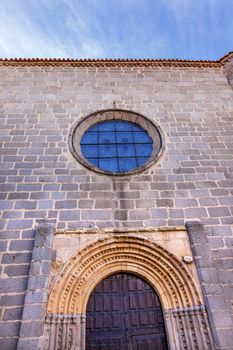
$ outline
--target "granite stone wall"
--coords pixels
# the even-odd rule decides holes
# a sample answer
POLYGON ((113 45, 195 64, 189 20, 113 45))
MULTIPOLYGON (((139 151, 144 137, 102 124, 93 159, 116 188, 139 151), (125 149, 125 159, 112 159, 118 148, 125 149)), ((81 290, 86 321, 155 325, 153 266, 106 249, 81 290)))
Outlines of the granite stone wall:
MULTIPOLYGON (((1 94, 0 99, 0 137, 1 141, 0 158, 0 196, 1 218, 0 227, 1 267, 0 271, 1 315, 0 341, 6 349, 15 349, 17 345, 33 247, 36 227, 41 219, 55 221, 56 230, 64 230, 86 228, 116 228, 182 226, 187 222, 198 221, 204 226, 206 234, 201 253, 208 261, 210 253, 213 274, 200 275, 203 281, 208 280, 208 293, 212 295, 209 307, 217 312, 223 310, 219 295, 224 296, 226 313, 232 315, 233 287, 233 139, 233 91, 221 68, 187 67, 44 67, 0 67, 1 94), (68 137, 71 126, 81 117, 99 109, 108 109, 114 107, 138 112, 157 123, 163 131, 165 142, 165 151, 160 161, 144 172, 129 176, 117 177, 98 174, 85 168, 74 159, 68 147, 68 137)), ((222 324, 219 317, 218 330, 225 329, 219 344, 219 349, 231 349, 233 327, 230 319, 222 324)))

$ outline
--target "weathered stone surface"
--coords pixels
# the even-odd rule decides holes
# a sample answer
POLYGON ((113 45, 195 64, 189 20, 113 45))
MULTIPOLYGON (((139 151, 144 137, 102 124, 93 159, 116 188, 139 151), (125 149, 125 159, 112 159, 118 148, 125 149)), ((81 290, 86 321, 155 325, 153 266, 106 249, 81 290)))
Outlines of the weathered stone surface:
MULTIPOLYGON (((233 256, 232 242, 233 208, 232 194, 233 180, 232 135, 232 107, 233 93, 232 89, 233 73, 232 59, 225 63, 224 69, 203 67, 158 67, 149 65, 142 67, 37 67, 9 66, 1 67, 1 132, 0 207, 2 213, 0 225, 0 247, 2 251, 0 292, 4 295, 1 300, 4 314, 7 307, 20 305, 27 286, 27 269, 34 243, 34 229, 38 219, 57 219, 56 228, 62 230, 92 228, 117 228, 121 229, 184 225, 186 221, 201 220, 207 230, 205 235, 197 224, 194 241, 190 238, 195 251, 195 259, 199 272, 204 294, 212 296, 213 319, 219 333, 219 342, 227 349, 231 348, 230 341, 232 325, 221 333, 220 328, 229 323, 229 317, 218 322, 214 307, 216 295, 223 295, 229 312, 232 314, 232 291, 233 285, 231 260, 233 256), (68 135, 71 127, 80 117, 96 110, 112 108, 115 100, 116 108, 138 111, 158 124, 163 131, 166 151, 159 163, 140 173, 130 176, 115 178, 95 173, 85 168, 73 158, 67 146, 68 135)), ((33 250, 33 262, 50 261, 52 256, 50 243, 40 238, 33 250)), ((36 265, 31 266, 33 273, 28 286, 42 288, 46 283, 49 266, 42 263, 41 268, 36 265)), ((26 295, 27 303, 44 304, 44 295, 36 292, 26 295)), ((37 340, 21 340, 21 349, 34 349, 37 340)), ((2 338, 0 342, 5 346, 13 349, 17 339, 2 338)), ((79 237, 83 244, 89 243, 86 235, 79 237)))
POLYGON ((18 345, 18 349, 28 348, 29 344, 31 345, 32 337, 35 350, 38 348, 43 334, 47 298, 48 294, 47 290, 52 254, 52 247, 54 230, 54 226, 52 222, 41 221, 36 231, 34 246, 32 253, 32 257, 26 293, 25 297, 18 345))
POLYGON ((233 344, 233 334, 228 331, 232 324, 231 311, 227 302, 228 297, 224 291, 223 284, 228 284, 233 282, 233 279, 227 277, 232 276, 232 269, 228 276, 226 271, 221 271, 219 268, 218 263, 212 254, 211 249, 215 249, 217 247, 221 248, 223 245, 223 236, 217 237, 210 236, 208 241, 208 229, 205 230, 202 223, 193 221, 195 222, 187 222, 186 224, 195 260, 206 305, 212 331, 215 343, 217 349, 230 349, 230 343, 233 344), (224 339, 223 334, 226 334, 226 339, 224 339))

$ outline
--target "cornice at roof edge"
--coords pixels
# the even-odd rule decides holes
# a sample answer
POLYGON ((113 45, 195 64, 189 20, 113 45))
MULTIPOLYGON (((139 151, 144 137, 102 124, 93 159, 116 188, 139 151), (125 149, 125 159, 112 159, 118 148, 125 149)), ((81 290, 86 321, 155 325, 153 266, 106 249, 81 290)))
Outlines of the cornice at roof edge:
POLYGON ((169 59, 68 59, 52 58, 48 59, 44 58, 18 58, 0 59, 0 66, 53 66, 60 67, 58 66, 73 67, 117 67, 132 66, 147 67, 153 66, 162 67, 166 66, 171 67, 202 67, 219 68, 231 59, 233 58, 233 51, 227 54, 220 59, 215 61, 205 60, 191 60, 169 59))

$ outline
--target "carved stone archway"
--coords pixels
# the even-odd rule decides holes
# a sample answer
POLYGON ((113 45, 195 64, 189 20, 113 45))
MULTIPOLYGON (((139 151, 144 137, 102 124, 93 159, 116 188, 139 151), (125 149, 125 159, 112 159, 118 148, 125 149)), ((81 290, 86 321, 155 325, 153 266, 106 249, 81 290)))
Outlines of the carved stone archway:
POLYGON ((159 245, 144 238, 132 235, 117 234, 107 238, 101 239, 83 249, 73 256, 60 273, 55 281, 50 294, 48 304, 48 313, 46 324, 44 349, 70 349, 85 350, 85 315, 87 303, 91 292, 100 281, 110 275, 119 272, 127 272, 135 274, 149 282, 159 295, 163 309, 168 340, 171 350, 190 349, 213 349, 208 323, 200 291, 185 265, 177 258, 159 245))

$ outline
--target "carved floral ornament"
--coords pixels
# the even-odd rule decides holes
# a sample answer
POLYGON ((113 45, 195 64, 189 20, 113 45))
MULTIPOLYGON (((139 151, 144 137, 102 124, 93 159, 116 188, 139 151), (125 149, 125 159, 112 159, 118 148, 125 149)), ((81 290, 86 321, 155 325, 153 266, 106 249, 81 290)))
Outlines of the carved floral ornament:
POLYGON ((118 234, 108 238, 103 238, 89 245, 74 255, 59 274, 55 281, 49 296, 48 307, 48 313, 57 314, 74 314, 85 313, 88 300, 92 291, 99 282, 110 275, 119 272, 127 272, 135 274, 144 279, 155 289, 160 297, 163 308, 166 309, 185 307, 202 304, 202 299, 200 293, 187 268, 182 261, 157 244, 144 238, 133 236, 127 236, 118 234))

